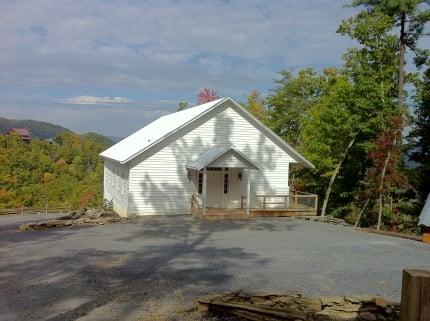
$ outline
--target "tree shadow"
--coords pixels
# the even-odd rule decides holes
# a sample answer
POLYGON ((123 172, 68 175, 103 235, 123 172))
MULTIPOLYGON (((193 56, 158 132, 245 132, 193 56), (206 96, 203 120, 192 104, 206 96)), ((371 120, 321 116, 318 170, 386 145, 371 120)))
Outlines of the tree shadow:
POLYGON ((102 239, 97 239, 99 234, 106 235, 106 226, 83 230, 84 234, 94 240, 94 244, 88 244, 85 249, 63 251, 57 255, 44 255, 43 248, 57 247, 55 252, 59 251, 58 247, 72 234, 67 230, 59 230, 52 233, 34 233, 32 240, 37 245, 30 250, 36 252, 26 257, 22 256, 22 250, 27 248, 25 243, 17 244, 21 254, 11 256, 11 260, 0 263, 1 287, 6 305, 15 311, 19 320, 75 320, 84 316, 95 319, 108 310, 113 310, 111 319, 122 320, 127 316, 140 310, 144 311, 146 303, 151 301, 166 302, 174 300, 172 293, 181 293, 182 298, 193 298, 198 295, 205 294, 208 289, 229 290, 230 280, 235 277, 234 264, 239 261, 263 267, 269 260, 235 246, 221 247, 213 245, 211 241, 214 234, 229 230, 233 232, 245 227, 243 222, 202 222, 186 216, 177 216, 168 218, 158 217, 109 226, 109 242, 115 242, 115 249, 103 250, 102 239), (134 229, 129 236, 126 231, 131 225, 134 229), (116 229, 124 235, 117 237, 116 229))

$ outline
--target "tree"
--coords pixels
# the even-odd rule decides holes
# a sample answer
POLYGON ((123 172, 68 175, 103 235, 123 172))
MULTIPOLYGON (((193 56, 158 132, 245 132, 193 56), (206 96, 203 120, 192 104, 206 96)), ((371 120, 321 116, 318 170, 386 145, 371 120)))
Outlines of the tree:
POLYGON ((378 195, 378 203, 379 207, 377 225, 377 230, 381 229, 382 221, 383 197, 387 194, 392 194, 400 189, 412 189, 406 176, 401 170, 403 144, 402 139, 403 117, 399 116, 390 117, 387 121, 385 127, 381 132, 373 143, 374 147, 369 153, 369 157, 372 162, 372 166, 368 172, 367 179, 368 180, 367 187, 371 193, 369 197, 378 195))
POLYGON ((183 102, 179 102, 177 107, 177 111, 181 111, 187 109, 189 107, 189 103, 186 101, 181 101, 183 102))
POLYGON ((333 69, 325 71, 327 82, 327 88, 325 88, 325 95, 321 97, 318 103, 311 107, 303 123, 303 129, 302 134, 303 146, 302 150, 304 154, 316 167, 316 173, 322 180, 321 184, 326 185, 321 212, 321 216, 325 216, 327 206, 333 187, 333 185, 350 150, 355 142, 361 119, 359 115, 354 114, 354 102, 353 87, 346 75, 333 69))
POLYGON ((204 88, 203 91, 202 89, 198 95, 198 104, 203 104, 215 100, 219 99, 217 92, 208 88, 204 88))
POLYGON ((106 147, 104 141, 97 135, 92 134, 80 136, 68 131, 57 136, 53 143, 44 140, 34 139, 29 143, 24 143, 19 137, 12 135, 0 136, 0 208, 11 208, 23 205, 30 207, 44 207, 47 202, 51 206, 71 206, 75 207, 84 206, 94 206, 102 204, 102 188, 103 166, 99 153, 106 147))
MULTIPOLYGON (((417 47, 419 39, 425 35, 424 30, 425 25, 430 19, 430 10, 422 7, 430 4, 428 0, 353 0, 351 4, 353 7, 364 6, 368 14, 381 16, 383 14, 391 19, 391 30, 399 29, 398 44, 398 53, 399 57, 398 66, 398 103, 399 109, 403 114, 404 110, 405 74, 404 70, 406 49, 408 48, 415 53, 415 62, 419 65, 423 64, 426 59, 428 52, 417 47)), ((357 16, 364 14, 361 11, 357 16)))
POLYGON ((318 100, 321 94, 321 78, 313 69, 309 68, 300 70, 296 75, 291 70, 284 70, 280 72, 281 78, 275 81, 276 86, 267 98, 268 112, 268 119, 274 132, 280 136, 290 144, 294 146, 298 146, 302 145, 301 138, 302 123, 308 111, 318 100))
POLYGON ((411 159, 419 164, 416 169, 418 184, 418 188, 424 200, 430 192, 430 67, 425 72, 420 83, 418 84, 417 93, 415 97, 416 117, 413 129, 410 135, 412 142, 412 146, 411 159))
POLYGON ((263 122, 263 123, 266 122, 267 115, 267 111, 265 108, 263 99, 261 98, 261 94, 257 90, 253 90, 247 97, 247 101, 244 105, 247 110, 254 116, 259 120, 263 122))

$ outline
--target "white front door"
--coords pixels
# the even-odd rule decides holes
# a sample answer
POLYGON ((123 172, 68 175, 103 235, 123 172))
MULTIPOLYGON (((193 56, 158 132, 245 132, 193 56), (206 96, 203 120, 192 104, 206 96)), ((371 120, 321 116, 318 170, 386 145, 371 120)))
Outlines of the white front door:
POLYGON ((220 208, 224 207, 223 205, 224 187, 223 189, 224 181, 224 171, 207 171, 207 207, 220 208))

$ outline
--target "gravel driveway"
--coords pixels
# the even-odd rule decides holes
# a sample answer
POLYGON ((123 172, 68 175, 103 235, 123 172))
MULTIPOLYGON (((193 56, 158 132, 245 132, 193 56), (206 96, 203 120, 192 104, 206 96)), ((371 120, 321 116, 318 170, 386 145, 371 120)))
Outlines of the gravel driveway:
POLYGON ((430 268, 430 246, 410 240, 354 231, 350 228, 286 218, 262 218, 250 221, 200 221, 188 216, 145 218, 111 225, 29 232, 18 232, 15 228, 19 223, 46 217, 41 215, 0 216, 0 320, 81 320, 176 320, 172 316, 190 307, 194 297, 208 292, 239 289, 285 291, 297 291, 309 296, 340 294, 379 294, 391 299, 400 300, 401 272, 404 267, 430 268))

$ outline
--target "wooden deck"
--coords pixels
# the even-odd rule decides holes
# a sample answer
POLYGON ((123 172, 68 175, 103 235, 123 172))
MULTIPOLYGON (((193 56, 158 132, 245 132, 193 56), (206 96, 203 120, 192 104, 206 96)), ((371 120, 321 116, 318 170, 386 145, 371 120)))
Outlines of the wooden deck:
POLYGON ((251 202, 250 207, 250 214, 246 215, 246 204, 247 200, 245 196, 241 196, 241 208, 207 208, 204 214, 198 194, 191 197, 191 205, 192 213, 199 217, 207 219, 248 219, 256 217, 282 217, 305 216, 313 216, 317 215, 318 201, 318 197, 317 195, 300 192, 295 192, 289 195, 256 195, 251 202))

